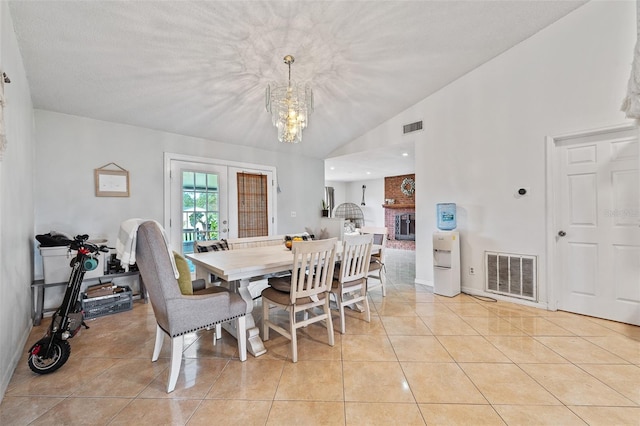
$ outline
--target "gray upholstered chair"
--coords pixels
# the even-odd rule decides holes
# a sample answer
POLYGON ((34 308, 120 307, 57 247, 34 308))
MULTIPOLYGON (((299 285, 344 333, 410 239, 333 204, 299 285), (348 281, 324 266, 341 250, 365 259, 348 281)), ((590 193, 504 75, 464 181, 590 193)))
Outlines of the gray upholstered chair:
POLYGON ((220 323, 235 320, 237 321, 239 357, 241 361, 246 361, 246 334, 245 317, 247 309, 246 302, 237 294, 225 291, 201 295, 182 295, 177 282, 167 246, 160 227, 154 221, 147 221, 140 225, 137 232, 136 262, 145 285, 152 305, 157 323, 156 338, 152 361, 156 361, 159 357, 165 333, 171 338, 171 358, 167 392, 172 392, 175 388, 182 360, 184 335, 202 329, 208 329, 220 323))

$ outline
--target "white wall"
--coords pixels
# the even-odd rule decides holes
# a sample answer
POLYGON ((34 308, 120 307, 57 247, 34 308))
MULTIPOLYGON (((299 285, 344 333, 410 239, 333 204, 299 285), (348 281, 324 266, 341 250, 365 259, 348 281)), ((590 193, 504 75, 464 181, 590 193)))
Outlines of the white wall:
POLYGON ((384 178, 371 180, 349 182, 347 186, 347 199, 351 202, 360 206, 365 219, 365 226, 384 226, 384 209, 382 205, 384 202, 384 178), (366 185, 365 194, 365 205, 361 206, 362 198, 362 186, 366 185))
POLYGON ((537 255, 539 259, 538 273, 541 305, 547 302, 546 259, 545 181, 545 136, 618 124, 626 121, 620 107, 626 88, 636 36, 635 1, 590 2, 537 34, 456 81, 353 142, 341 154, 395 142, 392 130, 417 117, 424 120, 425 130, 416 142, 416 212, 419 231, 416 237, 416 257, 425 261, 416 262, 416 283, 432 283, 431 232, 436 229, 435 207, 438 202, 456 202, 458 206, 458 229, 461 233, 463 289, 480 293, 484 290, 483 263, 484 250, 492 250, 537 255), (513 192, 520 186, 530 187, 530 195, 516 200, 513 192), (467 272, 472 265, 478 273, 472 277, 467 272))
MULTIPOLYGON (((324 192, 324 168, 322 160, 255 149, 141 128, 40 110, 36 110, 36 184, 35 194, 36 218, 35 225, 36 235, 54 230, 75 234, 87 233, 92 238, 107 238, 112 247, 120 224, 125 219, 136 217, 150 218, 163 222, 163 153, 167 152, 273 166, 277 168, 277 177, 280 191, 277 195, 277 233, 303 232, 306 227, 316 227, 321 217, 321 202, 324 192), (130 197, 95 197, 93 170, 111 162, 115 163, 129 171, 130 183, 130 197), (296 217, 291 217, 291 211, 296 211, 296 217)), ((42 277, 41 257, 35 249, 35 277, 42 277)))
POLYGON ((34 233, 33 229, 34 219, 33 171, 34 163, 33 116, 30 93, 20 53, 17 46, 7 2, 0 2, 0 69, 10 77, 11 83, 5 85, 5 92, 6 105, 4 109, 5 128, 8 145, 0 165, 0 343, 0 401, 2 400, 16 365, 20 362, 26 362, 26 354, 22 351, 31 328, 31 298, 30 285, 32 281, 32 256, 34 233))
POLYGON ((359 205, 363 212, 366 226, 384 226, 384 209, 382 205, 384 202, 384 178, 349 182, 326 181, 324 185, 334 187, 335 205, 337 206, 343 203, 353 203, 359 205), (365 206, 361 206, 362 198, 362 186, 366 185, 365 194, 365 206))

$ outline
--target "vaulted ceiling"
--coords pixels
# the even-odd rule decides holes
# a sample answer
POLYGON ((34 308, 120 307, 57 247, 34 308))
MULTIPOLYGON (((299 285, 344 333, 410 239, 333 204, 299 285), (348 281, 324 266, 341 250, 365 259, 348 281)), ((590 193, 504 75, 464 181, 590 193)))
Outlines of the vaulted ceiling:
MULTIPOLYGON (((34 104, 37 108, 224 142, 278 151, 288 151, 323 159, 331 156, 332 152, 579 7, 584 1, 142 1, 53 1, 10 1, 10 9, 34 104), (268 83, 287 80, 287 67, 282 60, 285 55, 293 54, 292 79, 312 83, 316 107, 300 145, 279 144, 269 115, 265 110, 265 88, 268 83)), ((353 159, 337 158, 327 161, 326 179, 357 180, 389 175, 386 169, 394 167, 388 153, 378 150, 367 163, 370 175, 350 165, 351 174, 342 169, 353 159)))

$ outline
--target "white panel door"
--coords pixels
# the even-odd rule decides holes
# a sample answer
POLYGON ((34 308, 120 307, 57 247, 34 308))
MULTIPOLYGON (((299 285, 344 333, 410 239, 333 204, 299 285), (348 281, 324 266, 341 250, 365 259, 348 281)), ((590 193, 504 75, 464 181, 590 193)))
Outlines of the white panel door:
POLYGON ((553 186, 557 188, 555 202, 556 247, 555 270, 558 275, 558 309, 633 324, 640 325, 640 180, 638 168, 640 154, 637 128, 627 128, 556 140, 554 151, 556 169, 553 186))

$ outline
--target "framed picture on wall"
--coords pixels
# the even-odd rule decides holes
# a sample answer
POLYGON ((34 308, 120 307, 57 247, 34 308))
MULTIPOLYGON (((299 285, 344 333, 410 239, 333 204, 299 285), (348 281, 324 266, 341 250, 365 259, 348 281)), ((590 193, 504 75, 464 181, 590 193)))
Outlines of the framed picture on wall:
POLYGON ((100 168, 94 169, 95 191, 95 196, 100 197, 130 197, 129 184, 129 172, 114 163, 110 163, 100 168), (120 170, 105 169, 111 165, 116 167, 120 170))

